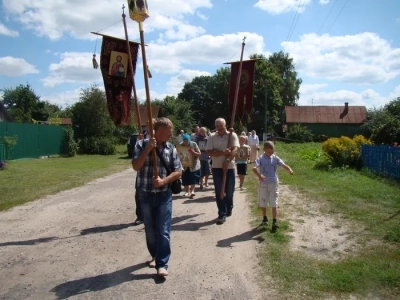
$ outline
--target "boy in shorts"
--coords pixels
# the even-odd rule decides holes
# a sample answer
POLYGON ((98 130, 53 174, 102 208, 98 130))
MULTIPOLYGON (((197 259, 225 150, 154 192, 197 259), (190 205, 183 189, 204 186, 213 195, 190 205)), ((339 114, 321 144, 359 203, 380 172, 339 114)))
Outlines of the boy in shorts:
POLYGON ((278 228, 277 220, 278 196, 279 180, 276 167, 281 166, 285 169, 293 176, 293 170, 287 165, 277 156, 274 154, 275 148, 273 143, 267 140, 264 144, 264 153, 256 159, 253 171, 259 178, 258 200, 258 204, 262 211, 263 216, 262 225, 264 226, 268 226, 268 219, 266 213, 266 208, 269 203, 272 208, 273 223, 272 224, 272 232, 276 232, 278 228))
POLYGON ((248 159, 250 156, 250 146, 246 145, 246 143, 247 137, 242 135, 239 138, 239 142, 240 146, 237 153, 236 157, 237 169, 237 173, 239 177, 239 186, 240 190, 243 190, 243 185, 245 177, 247 174, 247 167, 248 159))

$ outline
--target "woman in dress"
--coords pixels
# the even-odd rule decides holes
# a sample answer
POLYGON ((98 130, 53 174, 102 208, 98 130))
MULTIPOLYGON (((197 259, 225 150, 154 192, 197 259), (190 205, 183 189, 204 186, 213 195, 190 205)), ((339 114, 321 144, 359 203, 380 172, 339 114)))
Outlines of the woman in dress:
POLYGON ((192 165, 189 167, 184 167, 184 171, 182 173, 182 185, 184 186, 185 196, 192 198, 195 196, 195 184, 199 184, 200 174, 200 163, 199 158, 201 154, 200 150, 196 142, 191 141, 190 135, 184 133, 183 138, 183 142, 179 145, 188 146, 191 148, 188 151, 192 158, 192 165))

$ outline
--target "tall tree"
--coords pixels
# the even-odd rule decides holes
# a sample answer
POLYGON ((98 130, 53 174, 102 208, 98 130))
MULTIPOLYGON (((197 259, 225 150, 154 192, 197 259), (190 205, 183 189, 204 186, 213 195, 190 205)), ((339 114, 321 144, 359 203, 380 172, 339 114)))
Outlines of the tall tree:
POLYGON ((15 122, 28 123, 32 123, 32 118, 36 118, 40 116, 40 112, 42 105, 40 99, 36 94, 29 84, 23 85, 22 84, 14 88, 7 88, 3 89, 3 99, 2 101, 5 106, 15 122))
POLYGON ((72 119, 74 126, 75 138, 80 139, 87 137, 111 137, 115 128, 114 124, 109 116, 107 108, 106 97, 104 91, 100 90, 97 85, 94 85, 89 88, 81 89, 79 102, 75 103, 72 107, 72 119))
POLYGON ((190 82, 185 83, 183 89, 178 96, 178 100, 182 102, 186 102, 190 104, 193 111, 193 118, 199 125, 213 128, 215 119, 219 117, 223 117, 228 118, 229 111, 227 103, 228 103, 228 89, 226 84, 229 80, 230 72, 229 68, 221 68, 212 76, 202 76, 196 77, 190 82))

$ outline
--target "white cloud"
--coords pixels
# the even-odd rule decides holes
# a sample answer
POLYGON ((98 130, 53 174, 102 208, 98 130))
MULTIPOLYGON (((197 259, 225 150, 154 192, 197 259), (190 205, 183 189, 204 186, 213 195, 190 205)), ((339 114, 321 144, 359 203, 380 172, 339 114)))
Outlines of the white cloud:
POLYGON ((390 95, 390 98, 393 99, 400 97, 400 85, 398 85, 390 95))
MULTIPOLYGON (((59 63, 54 63, 49 66, 49 76, 41 80, 46 87, 53 87, 60 84, 65 83, 89 83, 98 82, 102 80, 101 72, 100 69, 93 69, 92 60, 93 54, 88 52, 67 52, 60 55, 60 59, 61 59, 59 63)), ((99 55, 96 56, 99 58, 99 55)))
POLYGON ((311 4, 312 0, 258 0, 258 1, 254 6, 271 14, 275 15, 289 12, 294 11, 301 13, 304 11, 306 6, 311 4))
POLYGON ((170 95, 176 95, 181 92, 183 87, 186 82, 189 82, 194 78, 198 76, 207 76, 211 75, 209 72, 197 70, 186 69, 181 71, 180 71, 178 75, 171 77, 168 83, 167 84, 167 90, 170 95))
POLYGON ((64 91, 49 95, 45 96, 41 96, 41 100, 43 101, 47 101, 51 103, 56 104, 64 108, 78 102, 80 95, 80 93, 81 89, 79 88, 77 89, 64 91))
MULTIPOLYGON (((170 96, 170 94, 163 93, 159 93, 155 91, 150 89, 150 96, 151 100, 157 99, 160 100, 165 100, 163 99, 167 96, 170 96)), ((137 89, 137 95, 140 103, 145 103, 146 101, 146 92, 144 88, 140 89, 137 89)))
POLYGON ((150 44, 147 50, 148 64, 154 72, 170 74, 174 74, 180 71, 187 64, 221 65, 226 62, 239 60, 240 56, 241 43, 244 35, 247 39, 245 50, 245 54, 264 53, 264 42, 263 37, 255 33, 247 33, 226 34, 217 36, 204 35, 185 41, 180 41, 161 44, 150 44))
POLYGON ((400 48, 392 48, 388 41, 384 40, 374 33, 365 32, 356 35, 336 36, 331 36, 327 34, 320 36, 314 33, 302 35, 300 41, 284 42, 282 44, 287 52, 293 57, 297 70, 311 77, 319 78, 323 78, 345 82, 364 84, 371 84, 385 82, 395 77, 400 74, 400 48))
POLYGON ((325 5, 329 3, 331 1, 329 0, 319 0, 319 2, 321 5, 325 5))
POLYGON ((196 15, 201 19, 206 21, 207 19, 208 21, 208 17, 201 13, 202 12, 196 11, 196 15))
POLYGON ((8 28, 3 24, 0 21, 0 35, 3 35, 13 37, 17 37, 19 36, 19 32, 8 28))
POLYGON ((0 57, 0 75, 13 76, 21 76, 23 75, 39 73, 35 66, 29 63, 22 58, 17 58, 9 56, 5 56, 7 57, 0 57))
MULTIPOLYGON (((91 0, 57 1, 51 0, 22 0, 18 1, 10 0, 3 0, 3 5, 6 12, 14 17, 27 28, 32 30, 39 36, 45 36, 53 40, 56 40, 67 34, 80 39, 95 39, 95 36, 88 33, 91 31, 101 31, 102 33, 124 38, 124 32, 122 24, 122 17, 121 2, 117 1, 103 0, 98 0, 94 2, 91 0), (114 26, 107 28, 106 27, 116 22, 114 26), (79 4, 79 10, 76 9, 79 4)), ((197 8, 212 8, 211 0, 173 0, 169 1, 159 0, 152 0, 150 6, 150 13, 151 17, 145 21, 145 29, 147 32, 155 29, 162 30, 170 30, 179 31, 180 25, 186 25, 186 31, 190 30, 191 26, 184 22, 183 17, 188 14, 195 15, 197 8)), ((127 22, 130 39, 138 38, 138 24, 127 17, 127 22)), ((193 25, 194 32, 191 32, 189 36, 193 36, 199 29, 193 25)))
POLYGON ((299 105, 344 105, 345 102, 347 102, 351 105, 358 106, 356 105, 365 106, 368 108, 374 107, 380 107, 386 104, 391 101, 394 97, 393 96, 396 91, 400 94, 400 86, 398 86, 394 92, 387 96, 380 95, 375 91, 371 89, 367 89, 359 93, 352 91, 348 90, 328 91, 322 91, 323 87, 324 88, 328 86, 325 84, 302 84, 300 88, 300 96, 299 105))

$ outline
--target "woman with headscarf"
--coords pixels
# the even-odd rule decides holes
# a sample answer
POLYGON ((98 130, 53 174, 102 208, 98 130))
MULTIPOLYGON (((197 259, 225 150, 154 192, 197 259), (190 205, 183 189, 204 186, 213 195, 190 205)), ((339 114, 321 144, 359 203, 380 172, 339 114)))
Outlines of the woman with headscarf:
POLYGON ((188 146, 191 148, 188 151, 192 158, 192 166, 185 169, 182 173, 182 184, 184 187, 185 192, 185 196, 192 198, 195 196, 195 184, 199 184, 200 174, 200 164, 199 157, 201 156, 201 152, 196 142, 191 141, 191 138, 189 134, 183 134, 183 142, 179 145, 188 146))

